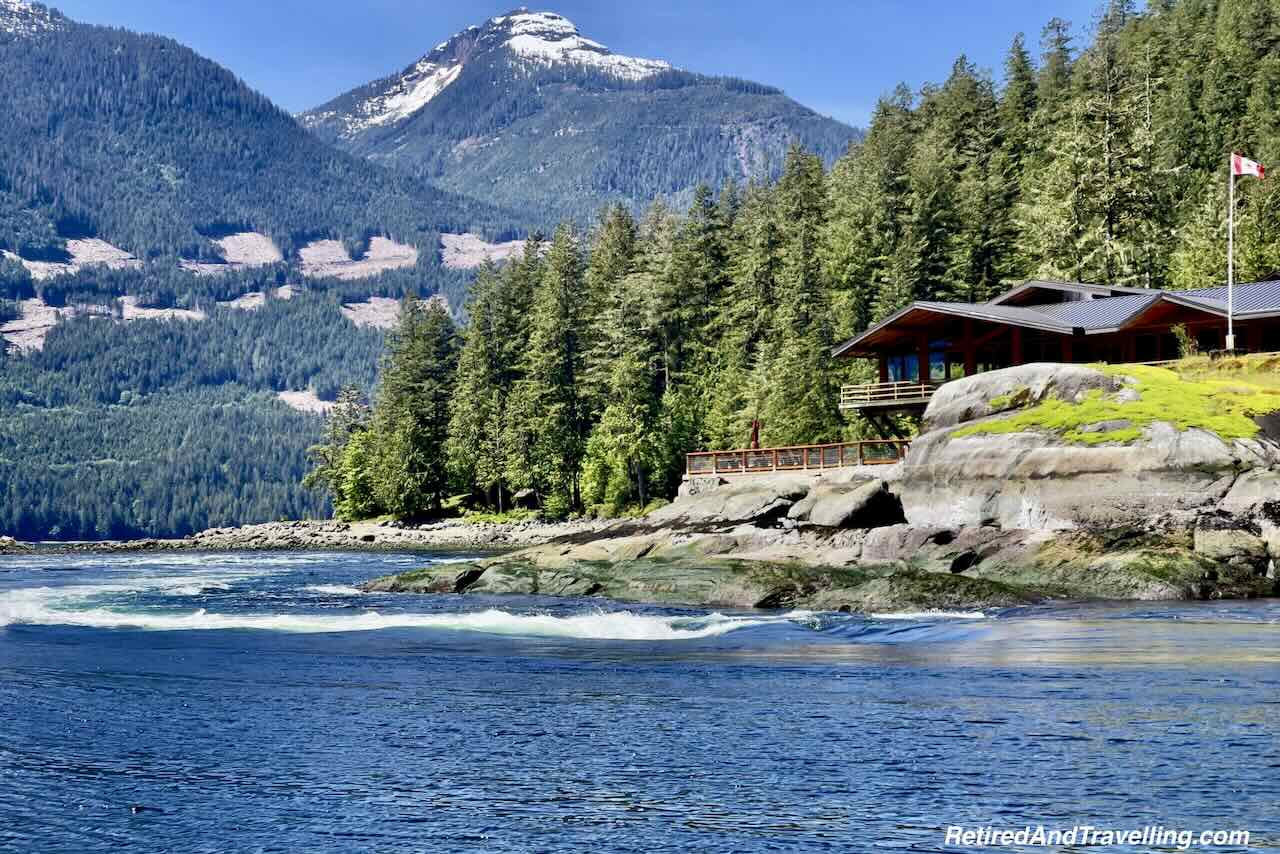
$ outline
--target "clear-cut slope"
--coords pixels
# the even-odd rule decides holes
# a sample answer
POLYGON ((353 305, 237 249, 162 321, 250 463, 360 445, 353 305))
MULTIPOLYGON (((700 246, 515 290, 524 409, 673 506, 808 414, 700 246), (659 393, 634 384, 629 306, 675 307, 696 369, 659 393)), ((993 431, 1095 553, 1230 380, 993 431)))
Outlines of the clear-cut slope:
POLYGON ((742 181, 777 175, 788 147, 796 142, 830 159, 843 152, 859 132, 801 106, 774 88, 734 79, 708 77, 679 70, 662 61, 617 54, 587 36, 560 14, 520 9, 469 28, 444 41, 400 73, 357 88, 299 117, 319 137, 351 152, 426 178, 441 187, 516 211, 531 223, 567 216, 590 217, 605 203, 643 204, 658 196, 679 197, 701 182, 717 185, 730 178, 742 181))

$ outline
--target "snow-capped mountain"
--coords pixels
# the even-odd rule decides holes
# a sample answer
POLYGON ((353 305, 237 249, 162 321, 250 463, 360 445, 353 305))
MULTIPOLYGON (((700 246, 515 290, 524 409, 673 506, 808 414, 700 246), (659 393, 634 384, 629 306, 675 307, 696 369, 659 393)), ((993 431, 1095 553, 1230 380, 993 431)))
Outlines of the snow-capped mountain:
POLYGON ((809 111, 773 88, 735 79, 713 78, 676 69, 666 61, 615 54, 558 13, 521 8, 456 33, 399 73, 362 86, 298 117, 304 126, 338 147, 428 178, 438 185, 519 211, 532 221, 591 216, 599 205, 616 201, 638 206, 660 195, 680 195, 700 181, 717 184, 731 177, 744 180, 776 173, 788 146, 796 141, 833 160, 858 133, 853 129, 809 111))
POLYGON ((60 28, 65 23, 61 15, 42 5, 29 3, 24 0, 0 0, 0 34, 27 36, 41 33, 60 28))
POLYGON ((369 85, 352 102, 307 113, 301 117, 305 126, 314 128, 336 123, 340 136, 352 138, 369 129, 393 125, 411 118, 458 79, 464 67, 474 58, 497 51, 504 51, 512 65, 548 69, 559 64, 599 72, 633 82, 672 68, 667 62, 614 54, 602 44, 582 36, 574 24, 559 14, 518 9, 506 15, 491 18, 483 26, 472 26, 440 44, 400 74, 369 85))
POLYGON ((666 62, 612 54, 604 45, 581 36, 575 26, 562 16, 548 12, 533 13, 521 10, 509 15, 491 19, 489 26, 508 34, 504 43, 506 47, 528 61, 547 64, 568 63, 591 67, 625 79, 638 80, 671 68, 666 62))

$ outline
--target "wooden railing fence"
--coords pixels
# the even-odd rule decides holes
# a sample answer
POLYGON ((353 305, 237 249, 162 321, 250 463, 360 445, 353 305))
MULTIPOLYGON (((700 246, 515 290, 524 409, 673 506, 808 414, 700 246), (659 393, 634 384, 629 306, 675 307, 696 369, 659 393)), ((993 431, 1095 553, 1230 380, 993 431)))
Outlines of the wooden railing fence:
POLYGON ((853 409, 871 406, 887 405, 900 402, 909 403, 927 402, 938 388, 936 384, 913 382, 891 382, 841 386, 840 409, 853 409))
POLYGON ((908 440, 878 439, 853 442, 772 448, 698 452, 687 454, 687 475, 700 475, 762 473, 792 471, 818 471, 857 465, 892 464, 904 458, 909 447, 908 440))

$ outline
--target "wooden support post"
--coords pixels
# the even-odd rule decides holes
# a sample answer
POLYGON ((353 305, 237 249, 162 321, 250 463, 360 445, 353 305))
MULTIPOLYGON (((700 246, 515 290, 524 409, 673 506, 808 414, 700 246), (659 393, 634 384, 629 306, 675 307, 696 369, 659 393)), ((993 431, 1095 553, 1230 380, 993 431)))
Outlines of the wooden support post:
POLYGON ((964 374, 967 378, 977 373, 976 350, 974 331, 974 324, 972 319, 964 319, 963 340, 964 374))
POLYGON ((881 354, 878 358, 879 383, 885 383, 889 382, 888 356, 881 354))
POLYGON ((931 382, 931 376, 929 354, 929 342, 927 333, 920 333, 917 340, 918 356, 918 383, 925 384, 931 382))
POLYGON ((1013 366, 1019 366, 1025 363, 1024 351, 1023 330, 1019 327, 1012 328, 1012 362, 1013 366))
POLYGON ((1064 336, 1061 341, 1061 358, 1063 362, 1070 363, 1074 361, 1074 353, 1073 338, 1064 336))

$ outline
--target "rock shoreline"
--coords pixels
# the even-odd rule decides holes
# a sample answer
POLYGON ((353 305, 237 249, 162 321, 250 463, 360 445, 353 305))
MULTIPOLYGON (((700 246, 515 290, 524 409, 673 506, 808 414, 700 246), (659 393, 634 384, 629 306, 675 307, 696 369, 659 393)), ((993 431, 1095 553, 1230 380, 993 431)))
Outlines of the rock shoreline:
POLYGON ((1003 607, 1055 599, 1125 599, 1158 600, 1258 597, 1280 595, 1280 445, 1272 436, 1227 440, 1207 430, 1154 422, 1127 442, 1072 443, 1050 430, 986 432, 970 428, 1002 418, 1009 409, 1051 398, 1074 404, 1106 395, 1119 404, 1141 400, 1134 383, 1081 366, 1037 364, 984 374, 947 384, 935 395, 924 418, 921 434, 902 463, 877 469, 842 469, 824 473, 700 478, 686 482, 677 501, 639 520, 566 537, 472 564, 429 568, 369 582, 365 589, 385 592, 544 593, 711 606, 812 608, 858 611, 1003 607))
MULTIPOLYGON (((522 522, 500 523, 474 523, 452 520, 416 525, 387 522, 376 523, 304 520, 266 523, 230 528, 212 528, 183 539, 144 539, 140 540, 33 544, 11 542, 14 553, 36 550, 46 552, 231 551, 316 551, 495 552, 525 548, 563 537, 589 535, 606 527, 607 521, 582 520, 560 523, 522 522)), ((0 554, 5 552, 4 541, 0 539, 0 554)))
POLYGON ((1134 383, 1081 366, 1039 364, 982 374, 947 384, 934 397, 906 460, 892 465, 790 474, 690 478, 676 501, 642 519, 479 525, 454 520, 413 527, 389 523, 285 522, 205 531, 184 540, 66 546, 83 550, 304 550, 500 552, 497 556, 426 568, 370 581, 364 589, 379 592, 600 596, 629 601, 714 606, 864 611, 997 608, 1061 599, 1167 600, 1280 596, 1280 441, 1265 428, 1256 437, 1227 439, 1208 430, 1155 421, 1125 442, 1077 443, 1051 430, 983 431, 1013 409, 1049 399, 1074 404, 1104 395, 1118 405, 1142 399, 1134 383))

